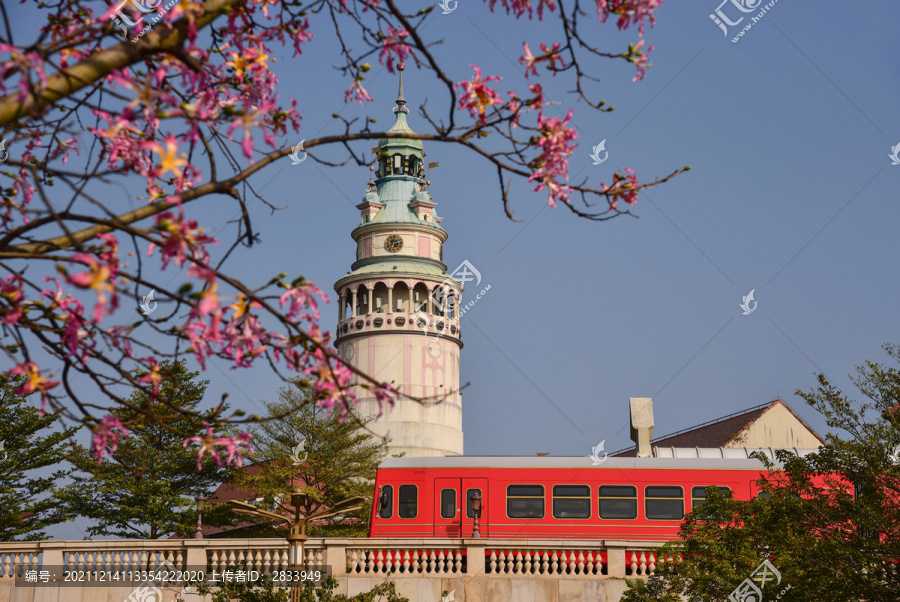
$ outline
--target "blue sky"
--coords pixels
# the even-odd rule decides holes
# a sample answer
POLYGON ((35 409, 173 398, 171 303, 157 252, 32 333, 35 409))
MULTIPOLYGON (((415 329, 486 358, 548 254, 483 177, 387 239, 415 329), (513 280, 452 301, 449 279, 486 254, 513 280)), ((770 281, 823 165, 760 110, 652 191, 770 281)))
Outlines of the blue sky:
MULTIPOLYGON (((431 173, 431 190, 449 235, 443 257, 451 270, 464 259, 476 266, 491 289, 463 318, 462 381, 470 383, 463 396, 466 453, 502 455, 586 455, 602 439, 609 451, 628 446, 628 397, 653 397, 658 436, 781 397, 822 435, 828 432, 823 420, 794 395, 796 388, 811 389, 820 370, 855 397, 847 374, 865 359, 884 360, 881 343, 898 341, 897 225, 900 166, 890 166, 889 149, 900 142, 896 40, 900 3, 874 2, 850 16, 847 3, 827 0, 811 5, 781 0, 737 44, 730 42, 709 18, 718 1, 662 5, 656 26, 644 33, 655 47, 645 80, 633 84, 634 67, 617 60, 591 64, 597 92, 617 109, 601 114, 576 101, 568 76, 538 78, 563 112, 573 107, 580 145, 570 160, 572 179, 608 183, 614 170, 631 166, 644 181, 689 164, 693 170, 640 196, 632 217, 593 224, 546 205, 546 196, 517 181, 511 192, 517 223, 504 217, 494 168, 462 148, 425 142, 429 160, 441 162, 431 173), (589 148, 606 138, 609 161, 593 166, 589 148), (738 304, 754 288, 757 311, 744 317, 738 304)), ((272 213, 258 201, 250 207, 262 244, 237 251, 229 262, 235 274, 261 283, 280 271, 305 275, 326 290, 350 268, 356 249, 350 236, 369 174, 367 167, 323 167, 310 160, 292 167, 287 158, 256 175, 254 185, 270 203, 285 209, 272 213)), ((313 20, 316 37, 297 60, 283 51, 274 65, 283 97, 297 97, 304 124, 300 134, 280 141, 283 145, 342 131, 335 111, 348 118, 374 116, 385 130, 390 125, 397 78, 376 66, 365 83, 376 100, 363 108, 341 102, 348 83, 334 67, 337 45, 322 19, 313 20)), ((483 3, 463 0, 449 16, 435 10, 423 32, 454 81, 470 78, 472 62, 504 79, 497 88, 522 90, 521 44, 553 41, 547 27, 489 12, 483 3)), ((233 372, 215 360, 208 370, 210 401, 228 390, 232 404, 254 412, 260 400, 275 398, 280 384, 265 367, 233 372)), ((411 127, 422 134, 429 131, 417 108, 427 99, 429 112, 447 111, 446 92, 431 74, 410 63, 405 75, 411 127)), ((235 206, 225 198, 206 198, 187 209, 226 242, 236 229, 227 223, 235 206)), ((592 40, 612 53, 622 50, 638 33, 582 21, 592 40)), ((324 308, 322 324, 333 330, 338 310, 334 302, 324 308)), ((323 158, 341 159, 340 149, 324 150, 323 158)))
MULTIPOLYGON (((654 63, 643 82, 632 83, 633 67, 616 61, 595 63, 600 93, 616 110, 597 114, 567 92, 572 86, 563 76, 539 78, 564 111, 574 107, 580 145, 570 162, 573 181, 587 176, 591 183, 608 182, 615 168, 633 167, 643 180, 689 164, 693 170, 642 195, 634 211, 641 219, 621 218, 602 224, 575 219, 566 209, 547 209, 544 193, 533 193, 520 182, 513 186, 513 208, 520 223, 503 216, 494 169, 459 147, 426 143, 429 161, 441 161, 432 173, 432 192, 450 236, 443 255, 451 269, 466 258, 480 270, 491 289, 465 317, 461 378, 470 384, 463 394, 466 454, 533 454, 582 455, 605 438, 607 450, 628 446, 627 401, 630 396, 653 396, 659 435, 782 397, 821 434, 827 431, 824 421, 793 394, 797 388, 810 389, 819 370, 849 389, 848 373, 865 358, 883 359, 880 344, 897 339, 896 203, 900 166, 892 167, 887 154, 900 141, 896 99, 900 96, 891 46, 900 6, 884 3, 851 19, 835 17, 846 12, 846 4, 820 2, 815 9, 782 0, 736 44, 725 38, 708 16, 719 4, 692 3, 690 8, 667 3, 660 10, 656 27, 646 30, 654 63), (594 167, 589 148, 604 138, 611 159, 594 167), (738 305, 752 288, 758 309, 748 317, 738 305)), ((260 211, 263 245, 241 256, 249 274, 260 261, 289 267, 329 286, 348 269, 355 252, 349 233, 358 222, 354 206, 363 196, 367 169, 319 167, 311 162, 275 170, 265 198, 287 209, 271 217, 260 211)), ((512 22, 481 4, 461 1, 455 12, 442 16, 437 10, 422 35, 443 42, 435 50, 454 80, 470 77, 469 63, 504 78, 498 89, 523 89, 518 61, 522 44, 550 40, 536 22, 512 22)), ((306 138, 336 130, 331 111, 350 117, 373 115, 387 128, 396 87, 396 77, 378 70, 366 83, 376 99, 363 110, 357 105, 341 107, 335 91, 345 85, 331 67, 330 40, 317 38, 305 59, 276 65, 294 70, 292 77, 281 76, 283 93, 299 97, 306 138)), ((427 99, 430 112, 447 105, 441 88, 430 74, 413 68, 406 70, 406 96, 413 110, 409 122, 417 132, 429 131, 416 109, 427 99)), ((231 399, 273 398, 277 385, 264 372, 228 375, 240 389, 231 399)), ((636 38, 636 32, 591 25, 598 44, 614 52, 636 38)), ((324 325, 336 322, 336 306, 330 305, 323 316, 324 325)), ((217 387, 234 391, 235 385, 211 375, 217 387)))

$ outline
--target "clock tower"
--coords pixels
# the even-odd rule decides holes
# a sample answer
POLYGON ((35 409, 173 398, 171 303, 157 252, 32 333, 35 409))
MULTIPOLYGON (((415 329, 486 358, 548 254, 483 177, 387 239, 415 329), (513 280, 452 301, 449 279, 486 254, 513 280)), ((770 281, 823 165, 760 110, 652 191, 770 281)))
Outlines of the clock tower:
MULTIPOLYGON (((424 403, 400 398, 392 408, 385 403, 382 416, 368 426, 376 434, 390 437, 389 453, 405 452, 407 457, 457 455, 463 454, 462 410, 459 389, 459 362, 462 345, 458 309, 463 285, 449 275, 442 259, 442 246, 447 238, 425 180, 425 154, 421 140, 402 137, 413 132, 408 125, 402 75, 405 66, 401 63, 399 93, 394 111, 395 121, 388 133, 397 135, 379 139, 377 164, 362 202, 359 206, 361 223, 351 234, 357 246, 356 259, 347 275, 334 284, 340 300, 336 345, 339 356, 380 382, 387 382, 407 396, 428 400, 424 403)), ((379 415, 380 404, 367 389, 355 387, 361 416, 379 415)))

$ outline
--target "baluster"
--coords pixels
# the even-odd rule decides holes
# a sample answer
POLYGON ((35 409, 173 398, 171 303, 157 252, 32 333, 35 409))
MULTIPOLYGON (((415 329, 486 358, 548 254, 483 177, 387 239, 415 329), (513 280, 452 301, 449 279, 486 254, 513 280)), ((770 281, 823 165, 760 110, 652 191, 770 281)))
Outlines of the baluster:
POLYGON ((436 556, 434 550, 432 550, 429 557, 428 570, 429 573, 434 573, 435 571, 435 564, 436 556))
POLYGON ((549 551, 543 550, 538 552, 539 557, 540 561, 540 567, 539 572, 544 575, 548 574, 549 566, 549 551))
POLYGON ((636 555, 633 551, 631 554, 631 562, 630 566, 631 570, 631 574, 633 575, 637 574, 637 569, 638 567, 637 562, 637 557, 636 555))
POLYGON ((656 556, 653 552, 649 552, 649 570, 648 575, 650 575, 654 574, 656 567, 656 556))
POLYGON ((271 550, 267 549, 263 552, 262 559, 263 567, 262 572, 265 576, 271 574, 272 560, 272 555, 271 550))
POLYGON ((641 552, 640 559, 640 572, 639 574, 643 575, 647 575, 647 560, 645 552, 641 552))
POLYGON ((585 575, 585 568, 584 555, 583 551, 579 551, 578 555, 578 559, 577 570, 580 575, 585 575))
POLYGON ((586 570, 587 574, 591 576, 595 575, 595 569, 598 567, 595 561, 600 557, 593 552, 588 550, 587 557, 586 570))
POLYGON ((366 572, 370 574, 375 572, 375 555, 374 550, 365 550, 366 558, 366 572))
POLYGON ((356 574, 359 563, 359 551, 354 549, 349 550, 350 562, 350 574, 356 574))
POLYGON ((490 557, 489 565, 491 574, 497 574, 497 556, 495 551, 492 551, 490 557))
POLYGON ((236 557, 235 554, 234 550, 229 550, 226 563, 226 566, 230 568, 235 566, 236 557))
POLYGON ((384 564, 384 560, 382 550, 379 549, 377 553, 376 572, 380 574, 383 572, 384 564))
POLYGON ((410 571, 410 553, 408 549, 404 551, 403 558, 403 565, 402 563, 403 572, 408 574, 410 571))
POLYGON ((529 576, 532 572, 532 552, 527 550, 524 552, 523 565, 523 572, 529 576))
POLYGON ((453 571, 458 574, 462 572, 462 556, 461 551, 457 550, 450 553, 454 555, 454 562, 453 571))
POLYGON ((401 563, 401 554, 399 550, 393 550, 390 552, 393 563, 393 573, 400 573, 401 563))
POLYGON ((556 550, 554 550, 552 555, 551 562, 551 567, 550 574, 555 575, 561 574, 559 572, 558 555, 556 550))

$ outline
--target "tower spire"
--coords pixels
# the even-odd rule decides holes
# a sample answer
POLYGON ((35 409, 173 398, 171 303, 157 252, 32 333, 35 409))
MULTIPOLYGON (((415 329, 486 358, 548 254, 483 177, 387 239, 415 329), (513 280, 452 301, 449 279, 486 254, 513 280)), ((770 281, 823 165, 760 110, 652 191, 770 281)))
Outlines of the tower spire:
POLYGON ((403 85, 403 72, 405 69, 405 63, 401 62, 398 63, 399 79, 399 84, 398 97, 396 101, 397 105, 394 111, 395 113, 400 112, 409 113, 404 96, 403 85))

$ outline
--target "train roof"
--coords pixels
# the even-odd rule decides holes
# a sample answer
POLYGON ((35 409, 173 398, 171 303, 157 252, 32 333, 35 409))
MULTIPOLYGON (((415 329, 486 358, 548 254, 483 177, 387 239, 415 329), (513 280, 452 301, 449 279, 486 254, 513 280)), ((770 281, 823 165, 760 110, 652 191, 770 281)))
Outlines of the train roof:
MULTIPOLYGON (((677 469, 681 468, 710 469, 732 469, 757 470, 763 467, 761 460, 752 456, 756 451, 768 458, 777 469, 783 465, 777 460, 774 448, 672 448, 654 447, 654 457, 605 457, 598 464, 589 456, 456 456, 430 457, 406 457, 385 459, 379 467, 383 469, 425 468, 559 468, 606 469, 626 468, 643 469, 677 469)), ((802 457, 819 450, 815 448, 787 448, 783 450, 802 457)))

